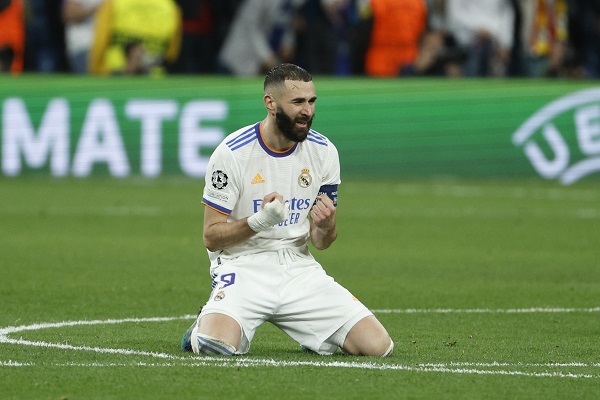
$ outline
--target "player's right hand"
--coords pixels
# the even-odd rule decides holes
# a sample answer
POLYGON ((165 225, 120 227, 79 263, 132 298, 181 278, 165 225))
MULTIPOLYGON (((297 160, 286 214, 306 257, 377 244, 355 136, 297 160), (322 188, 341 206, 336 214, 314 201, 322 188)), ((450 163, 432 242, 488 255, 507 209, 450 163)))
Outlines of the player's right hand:
POLYGON ((282 196, 276 193, 272 193, 264 197, 262 208, 247 219, 248 224, 253 231, 258 232, 269 229, 273 226, 283 222, 289 217, 289 211, 288 207, 285 203, 282 196))

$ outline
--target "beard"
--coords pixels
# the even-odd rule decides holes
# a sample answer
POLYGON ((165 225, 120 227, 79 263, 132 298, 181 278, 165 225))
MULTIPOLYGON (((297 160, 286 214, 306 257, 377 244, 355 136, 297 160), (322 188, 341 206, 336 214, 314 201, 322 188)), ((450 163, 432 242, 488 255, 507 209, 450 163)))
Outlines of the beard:
POLYGON ((294 119, 290 117, 282 110, 278 109, 276 112, 276 126, 282 133, 286 138, 294 142, 300 142, 304 141, 307 137, 308 133, 313 121, 314 116, 310 118, 306 117, 298 117, 294 119), (307 123, 306 127, 296 127, 296 121, 306 122, 307 123))

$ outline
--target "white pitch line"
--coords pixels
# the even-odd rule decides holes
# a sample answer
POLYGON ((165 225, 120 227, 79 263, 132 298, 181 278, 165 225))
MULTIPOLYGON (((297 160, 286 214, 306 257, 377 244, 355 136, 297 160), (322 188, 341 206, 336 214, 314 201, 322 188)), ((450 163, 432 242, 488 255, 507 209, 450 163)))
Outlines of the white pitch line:
MULTIPOLYGON (((230 364, 235 367, 240 366, 247 366, 270 365, 278 366, 282 365, 330 366, 333 362, 337 365, 362 367, 366 364, 372 368, 390 369, 399 365, 393 364, 383 365, 372 362, 345 362, 335 361, 331 362, 323 361, 276 361, 272 359, 255 359, 236 356, 232 358, 222 358, 207 356, 195 356, 187 358, 191 363, 159 362, 155 363, 139 362, 134 363, 134 365, 149 366, 161 366, 165 365, 178 366, 210 365, 219 364, 230 364)), ((519 367, 554 367, 600 367, 600 363, 523 363, 519 362, 515 363, 505 363, 493 362, 489 363, 475 362, 451 362, 449 363, 419 363, 411 366, 417 368, 442 368, 475 367, 479 368, 486 367, 506 367, 510 368, 519 367)), ((79 363, 69 362, 61 365, 70 366, 114 366, 118 365, 125 366, 133 365, 129 363, 79 363)))
MULTIPOLYGON (((193 319, 196 315, 184 315, 179 317, 132 318, 83 321, 66 321, 54 323, 41 323, 0 328, 0 343, 5 343, 32 346, 57 348, 70 350, 91 351, 98 353, 145 356, 171 361, 155 363, 138 362, 134 363, 55 363, 39 365, 95 367, 126 366, 147 366, 152 367, 187 366, 192 367, 211 366, 215 367, 298 366, 351 368, 383 370, 395 370, 421 372, 432 372, 462 374, 573 378, 600 378, 600 375, 556 371, 552 372, 528 372, 497 368, 539 368, 582 367, 593 368, 600 367, 600 363, 587 364, 578 362, 564 363, 531 364, 519 363, 468 363, 464 362, 419 364, 415 365, 389 364, 380 364, 372 362, 308 361, 277 361, 270 359, 256 359, 239 357, 223 358, 188 356, 176 356, 171 354, 146 351, 85 346, 75 346, 64 343, 52 343, 9 338, 8 335, 20 332, 72 326, 114 324, 148 322, 162 322, 193 319)), ((547 312, 599 312, 600 307, 594 308, 554 308, 500 309, 434 309, 372 310, 376 313, 524 313, 547 312)), ((0 367, 20 367, 37 366, 32 363, 24 363, 12 360, 4 361, 0 360, 0 367)))
POLYGON ((36 364, 29 363, 25 363, 9 360, 7 361, 0 361, 0 366, 16 367, 30 366, 34 366, 36 364))
MULTIPOLYGON (((445 309, 441 308, 427 309, 375 309, 371 311, 377 314, 413 314, 422 313, 441 314, 460 313, 468 314, 491 313, 503 314, 530 313, 591 313, 600 312, 600 307, 586 308, 566 308, 534 307, 532 308, 494 309, 445 309)), ((0 328, 0 342, 8 335, 13 333, 31 330, 36 330, 50 328, 58 328, 70 326, 84 325, 113 324, 148 322, 165 322, 177 320, 192 320, 197 315, 189 314, 177 317, 126 318, 122 319, 66 321, 53 323, 38 323, 29 325, 15 326, 0 328)))
POLYGON ((132 349, 121 349, 86 346, 76 346, 63 343, 54 343, 39 341, 30 341, 22 339, 13 339, 0 336, 0 343, 6 343, 20 345, 37 347, 54 348, 69 350, 84 351, 90 351, 103 354, 135 355, 142 356, 147 356, 164 359, 175 360, 189 360, 191 357, 175 356, 170 354, 155 352, 134 350, 132 349))
POLYGON ((484 363, 482 362, 451 362, 449 363, 419 363, 418 366, 435 367, 600 367, 600 363, 583 363, 579 362, 557 363, 525 363, 519 362, 515 363, 495 362, 484 363))
MULTIPOLYGON (((414 366, 398 364, 378 364, 366 362, 361 363, 355 362, 341 362, 281 361, 265 359, 244 359, 234 358, 230 359, 211 358, 187 363, 148 363, 144 362, 126 363, 59 363, 43 364, 44 366, 65 367, 129 367, 133 366, 150 367, 205 367, 246 368, 266 366, 271 367, 296 367, 301 366, 346 368, 391 371, 426 372, 461 374, 491 375, 535 377, 547 377, 581 379, 599 379, 600 375, 565 372, 558 371, 554 372, 531 372, 508 370, 491 370, 472 368, 457 368, 450 365, 446 366, 442 364, 432 365, 418 365, 414 366)), ((0 366, 23 367, 37 366, 34 364, 9 361, 0 364, 0 366)), ((468 362, 463 364, 468 367, 468 362)), ((523 365, 515 364, 515 367, 523 365)))
POLYGON ((30 341, 22 339, 13 339, 8 337, 9 334, 13 334, 18 332, 29 331, 51 328, 57 328, 82 325, 98 325, 147 322, 166 322, 176 320, 191 319, 196 317, 193 315, 185 315, 178 317, 168 317, 134 318, 84 321, 66 321, 55 323, 39 323, 30 325, 16 326, 12 326, 0 329, 0 343, 6 343, 39 347, 55 348, 71 350, 93 351, 98 353, 149 356, 157 358, 179 360, 186 360, 190 357, 179 357, 164 353, 153 352, 125 349, 106 348, 85 346, 75 346, 63 343, 52 343, 40 341, 30 341))
POLYGON ((129 323, 150 322, 165 322, 179 320, 192 319, 196 317, 196 315, 189 314, 177 317, 161 317, 139 318, 110 319, 106 320, 93 320, 65 321, 53 323, 38 323, 29 325, 15 326, 11 326, 3 328, 0 328, 0 341, 4 335, 5 336, 9 334, 19 332, 31 330, 37 330, 49 328, 58 328, 81 325, 103 325, 129 323))

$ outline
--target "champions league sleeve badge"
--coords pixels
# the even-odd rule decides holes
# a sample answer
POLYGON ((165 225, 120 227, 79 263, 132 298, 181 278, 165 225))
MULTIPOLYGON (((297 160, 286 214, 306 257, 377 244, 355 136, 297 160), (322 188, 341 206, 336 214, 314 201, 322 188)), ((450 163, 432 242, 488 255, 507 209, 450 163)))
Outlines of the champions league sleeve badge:
POLYGON ((224 172, 220 170, 217 170, 213 172, 212 177, 212 186, 217 189, 222 189, 226 187, 228 183, 228 177, 224 172))

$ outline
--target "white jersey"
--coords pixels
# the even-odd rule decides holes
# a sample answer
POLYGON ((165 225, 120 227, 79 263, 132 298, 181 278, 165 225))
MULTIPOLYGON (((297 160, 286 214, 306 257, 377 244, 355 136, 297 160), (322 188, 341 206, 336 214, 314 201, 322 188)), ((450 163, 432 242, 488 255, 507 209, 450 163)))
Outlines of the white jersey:
POLYGON ((275 191, 281 194, 289 208, 289 217, 286 221, 267 230, 258 233, 246 241, 217 252, 209 252, 209 257, 213 265, 218 256, 234 256, 290 248, 306 250, 308 245, 310 225, 309 212, 319 193, 327 193, 337 204, 337 186, 340 182, 340 168, 338 150, 328 139, 314 130, 310 130, 306 140, 296 144, 288 150, 281 152, 270 149, 263 139, 259 122, 233 132, 216 148, 210 159, 205 180, 202 204, 229 216, 228 221, 234 221, 248 217, 260 210, 264 196, 275 191))

